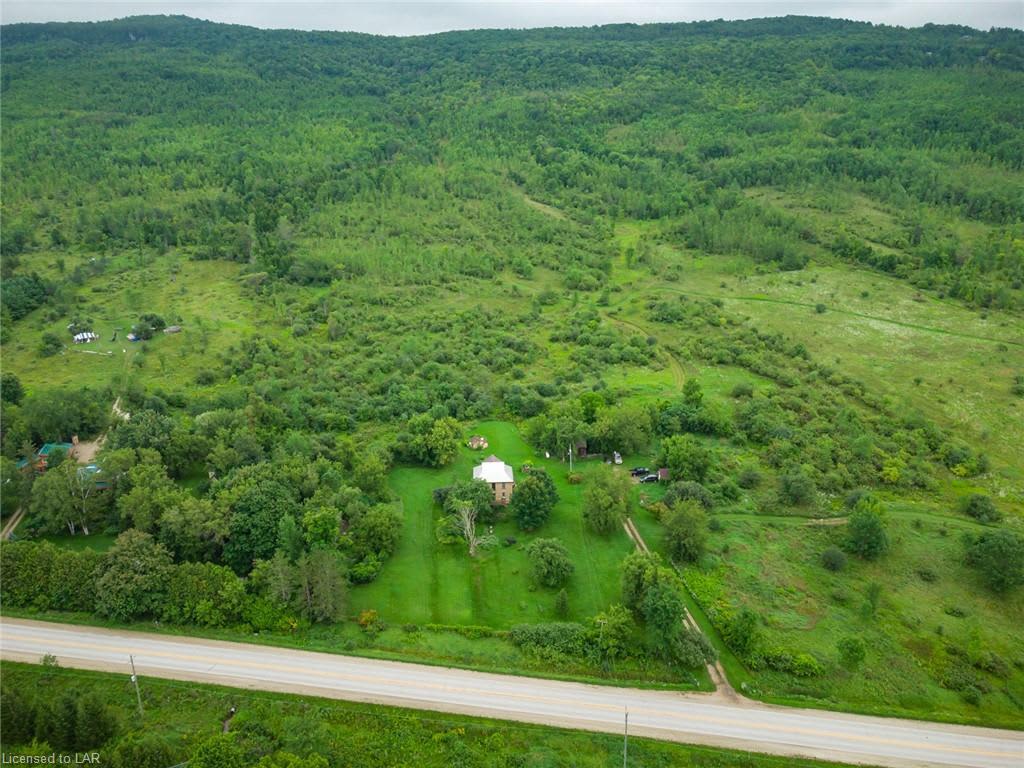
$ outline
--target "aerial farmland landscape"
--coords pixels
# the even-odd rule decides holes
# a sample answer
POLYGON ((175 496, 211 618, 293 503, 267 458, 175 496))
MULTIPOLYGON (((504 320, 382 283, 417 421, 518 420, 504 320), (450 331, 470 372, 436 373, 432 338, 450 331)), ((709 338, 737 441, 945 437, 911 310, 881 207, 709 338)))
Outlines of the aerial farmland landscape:
POLYGON ((316 32, 316 21, 225 23, 175 15, 44 17, 6 3, 0 55, 0 399, 0 754, 6 763, 72 762, 124 768, 227 768, 655 766, 1024 765, 1024 17, 892 24, 807 16, 625 23, 581 15, 576 23, 454 23, 407 31, 399 4, 380 16, 398 27, 316 32))

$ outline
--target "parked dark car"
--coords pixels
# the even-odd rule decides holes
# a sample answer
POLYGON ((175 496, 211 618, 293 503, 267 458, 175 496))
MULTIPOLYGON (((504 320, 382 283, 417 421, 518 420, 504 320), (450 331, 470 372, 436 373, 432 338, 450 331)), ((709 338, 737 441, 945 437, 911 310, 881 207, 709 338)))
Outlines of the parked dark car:
POLYGON ((636 467, 631 469, 631 475, 635 477, 641 477, 646 475, 649 473, 649 469, 645 467, 636 467))
POLYGON ((652 474, 648 474, 644 476, 641 480, 642 483, 655 483, 659 482, 659 478, 658 474, 654 473, 652 474))

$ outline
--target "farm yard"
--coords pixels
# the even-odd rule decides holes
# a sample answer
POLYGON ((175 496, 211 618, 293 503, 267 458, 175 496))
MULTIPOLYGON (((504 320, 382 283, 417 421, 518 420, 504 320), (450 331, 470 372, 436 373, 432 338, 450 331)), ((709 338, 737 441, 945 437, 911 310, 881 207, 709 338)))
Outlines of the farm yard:
MULTIPOLYGON (((559 619, 553 607, 557 590, 538 588, 532 581, 526 547, 532 539, 543 536, 559 538, 570 552, 576 568, 568 584, 569 612, 564 618, 583 620, 620 600, 619 564, 634 546, 621 528, 605 538, 587 531, 580 513, 583 484, 571 485, 566 481, 567 463, 547 458, 526 444, 511 423, 490 421, 475 425, 470 432, 487 436, 489 449, 476 453, 464 448, 452 465, 437 470, 401 466, 390 473, 389 484, 401 501, 403 518, 402 538, 386 567, 386 578, 352 591, 352 609, 375 608, 391 623, 475 625, 505 630, 515 624, 559 619), (493 526, 499 545, 472 560, 466 555, 465 546, 437 544, 435 532, 439 511, 432 495, 434 489, 471 476, 471 467, 491 452, 518 469, 525 463, 548 470, 560 496, 547 523, 539 531, 525 534, 508 518, 493 526)), ((599 459, 577 461, 577 467, 584 478, 603 464, 599 459)))

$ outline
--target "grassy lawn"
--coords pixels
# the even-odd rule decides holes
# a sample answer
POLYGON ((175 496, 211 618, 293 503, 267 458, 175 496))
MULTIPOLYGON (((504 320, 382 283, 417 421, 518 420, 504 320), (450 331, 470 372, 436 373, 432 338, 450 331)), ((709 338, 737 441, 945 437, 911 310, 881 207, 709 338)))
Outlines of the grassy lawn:
MULTIPOLYGON (((570 485, 566 479, 568 465, 539 455, 524 442, 513 424, 491 420, 477 425, 466 434, 483 434, 491 447, 479 453, 464 447, 454 465, 437 470, 411 467, 397 467, 390 476, 390 485, 400 498, 405 518, 401 543, 375 583, 352 589, 352 609, 376 608, 388 622, 478 625, 505 629, 517 623, 556 620, 554 605, 556 591, 533 586, 525 547, 538 537, 557 537, 569 548, 576 570, 568 586, 570 619, 582 621, 620 600, 620 562, 633 548, 624 531, 617 531, 605 540, 585 530, 581 515, 582 485, 570 485), (481 551, 475 560, 469 558, 464 546, 441 546, 435 540, 435 524, 441 513, 434 503, 431 491, 461 478, 470 479, 473 466, 492 452, 517 470, 528 461, 549 471, 561 498, 548 522, 539 531, 523 534, 512 519, 506 519, 493 526, 500 543, 512 537, 516 544, 481 551)), ((594 459, 576 464, 584 478, 602 465, 594 459)))

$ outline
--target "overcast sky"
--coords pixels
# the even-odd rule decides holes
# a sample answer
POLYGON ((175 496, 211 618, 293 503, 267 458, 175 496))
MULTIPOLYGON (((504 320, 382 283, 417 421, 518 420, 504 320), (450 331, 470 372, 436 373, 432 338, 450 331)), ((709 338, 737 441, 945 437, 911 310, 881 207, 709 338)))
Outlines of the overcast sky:
POLYGON ((181 14, 209 20, 269 28, 357 31, 393 35, 423 34, 457 29, 559 26, 583 26, 623 22, 639 23, 723 18, 738 19, 794 14, 836 17, 915 27, 926 23, 960 23, 984 30, 994 26, 1024 28, 1024 0, 962 0, 958 3, 927 0, 766 0, 747 2, 643 2, 598 2, 582 0, 535 0, 531 2, 434 2, 427 0, 404 2, 308 2, 304 0, 222 0, 215 2, 160 0, 0 0, 0 19, 5 23, 32 21, 94 21, 141 14, 181 14))

